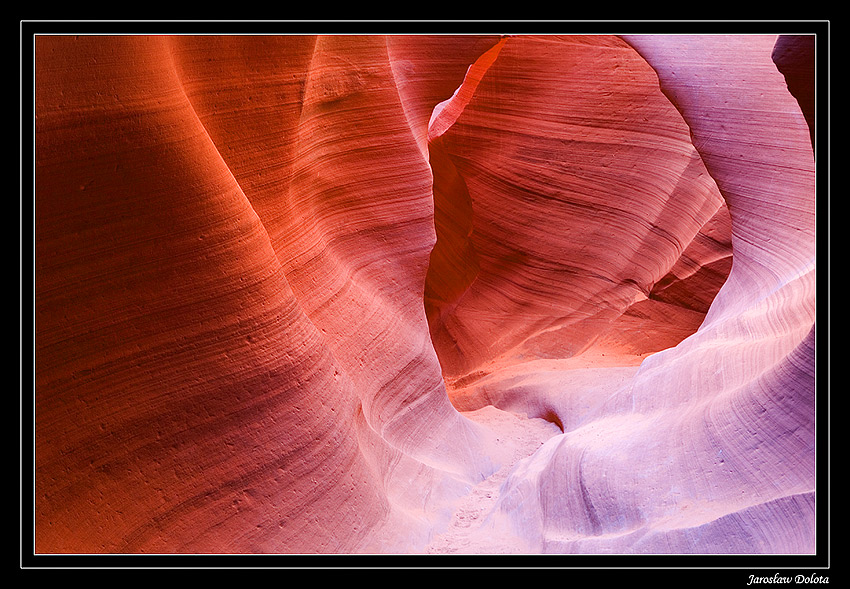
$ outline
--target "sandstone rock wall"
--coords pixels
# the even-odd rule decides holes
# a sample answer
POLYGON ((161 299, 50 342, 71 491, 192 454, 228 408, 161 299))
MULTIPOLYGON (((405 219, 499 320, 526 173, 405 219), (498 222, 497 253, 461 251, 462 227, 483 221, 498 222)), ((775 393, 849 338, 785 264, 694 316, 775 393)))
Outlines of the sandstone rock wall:
POLYGON ((811 46, 805 39, 770 36, 693 37, 389 35, 187 36, 37 36, 35 48, 35 547, 37 552, 416 553, 446 524, 456 500, 500 467, 492 432, 463 413, 489 405, 557 423, 563 431, 513 470, 488 521, 488 533, 517 539, 528 552, 811 552, 814 548, 814 412, 815 224, 811 46))

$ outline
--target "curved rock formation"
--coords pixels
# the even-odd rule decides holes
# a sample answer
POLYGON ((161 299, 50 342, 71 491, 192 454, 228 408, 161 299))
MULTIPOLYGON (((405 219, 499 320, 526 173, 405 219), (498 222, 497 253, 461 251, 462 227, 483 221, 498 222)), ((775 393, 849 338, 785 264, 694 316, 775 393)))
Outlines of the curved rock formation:
POLYGON ((729 250, 721 221, 726 206, 690 141, 688 126, 660 91, 653 70, 632 48, 616 37, 541 37, 509 38, 450 128, 432 139, 431 147, 438 241, 434 251, 426 294, 434 342, 446 376, 455 377, 488 371, 488 363, 536 356, 568 358, 581 352, 629 308, 649 298, 671 301, 672 297, 656 296, 652 289, 680 287, 700 269, 707 275, 713 262, 722 265, 713 282, 703 285, 709 300, 685 305, 704 307, 725 278, 729 250), (707 252, 699 252, 700 229, 710 221, 717 237, 707 252), (688 247, 697 261, 676 263, 688 247))
POLYGON ((730 208, 734 266, 698 331, 677 346, 646 359, 634 377, 593 408, 583 422, 551 442, 516 475, 503 501, 503 511, 526 530, 534 528, 533 547, 544 552, 723 552, 814 553, 814 498, 814 163, 806 124, 800 109, 770 57, 776 37, 675 37, 627 37, 658 74, 661 88, 681 112, 691 131, 693 142, 730 208))
POLYGON ((37 553, 419 553, 450 524, 453 508, 486 478, 492 508, 463 551, 545 552, 810 552, 814 550, 814 157, 806 116, 811 86, 805 40, 779 37, 453 36, 48 36, 36 37, 35 152, 35 549, 37 553), (494 424, 512 424, 534 419, 533 453, 508 470, 521 453, 494 424))
MULTIPOLYGON (((421 292, 434 233, 431 217, 430 172, 413 129, 426 133, 427 119, 413 115, 439 87, 411 90, 406 110, 383 37, 40 37, 37 44, 36 147, 36 491, 38 552, 344 552, 356 550, 390 514, 404 518, 406 534, 440 508, 440 490, 487 474, 489 459, 476 445, 477 433, 448 403, 424 317, 421 292)), ((463 53, 486 41, 477 38, 442 48, 463 63, 463 53)), ((457 86, 464 71, 440 64, 445 76, 457 86)), ((395 51, 415 51, 415 38, 395 51)))

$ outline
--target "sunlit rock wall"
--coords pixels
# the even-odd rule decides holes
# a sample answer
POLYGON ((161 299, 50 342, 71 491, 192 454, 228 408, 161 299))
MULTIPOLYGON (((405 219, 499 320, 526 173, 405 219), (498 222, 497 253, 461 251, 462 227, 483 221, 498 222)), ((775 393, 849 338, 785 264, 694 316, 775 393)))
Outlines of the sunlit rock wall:
POLYGON ((800 38, 764 37, 469 36, 38 36, 35 45, 35 548, 37 552, 416 553, 446 524, 455 501, 500 467, 491 432, 462 413, 488 404, 555 422, 564 431, 515 468, 487 525, 532 552, 810 552, 813 548, 814 468, 814 161, 810 131, 811 47, 800 38))

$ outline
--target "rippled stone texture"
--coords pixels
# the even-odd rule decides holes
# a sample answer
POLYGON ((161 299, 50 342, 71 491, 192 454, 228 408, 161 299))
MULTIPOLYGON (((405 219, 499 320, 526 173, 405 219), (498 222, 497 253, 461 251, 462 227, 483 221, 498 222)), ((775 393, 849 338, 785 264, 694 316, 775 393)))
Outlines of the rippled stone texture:
MULTIPOLYGON (((400 513, 411 533, 440 505, 440 490, 482 476, 490 466, 473 429, 449 404, 425 323, 421 293, 433 239, 429 168, 412 128, 428 131, 425 115, 408 119, 385 40, 379 37, 236 37, 40 37, 37 44, 36 147, 36 482, 38 551, 343 552, 356 550, 388 515, 400 513)), ((447 66, 434 56, 449 88, 460 83, 466 65, 447 66)), ((474 38, 441 48, 458 59, 485 40, 474 38)), ((427 110, 430 86, 406 96, 412 110, 427 110)), ((415 51, 415 38, 395 51, 415 51)))
POLYGON ((501 466, 494 431, 464 414, 488 405, 556 423, 562 431, 514 469, 483 532, 528 552, 810 552, 813 546, 814 178, 806 39, 766 37, 464 36, 234 36, 36 36, 35 205, 35 487, 36 552, 418 553, 446 525, 459 498, 501 466))
MULTIPOLYGON (((674 106, 660 93, 653 69, 630 47, 617 37, 510 37, 450 128, 431 141, 438 236, 426 296, 435 344, 446 376, 455 377, 488 370, 487 363, 535 356, 570 357, 581 352, 629 308, 651 298, 677 305, 674 297, 655 294, 652 288, 684 288, 685 278, 719 260, 723 266, 703 293, 711 297, 725 278, 730 250, 721 226, 709 252, 697 253, 702 226, 726 213, 723 200, 690 140, 689 129, 674 106), (689 246, 699 260, 672 268, 689 246)), ((684 306, 697 306, 704 312, 708 302, 686 295, 684 306)))
POLYGON ((693 141, 731 211, 733 267, 697 332, 675 347, 646 358, 633 378, 595 406, 581 424, 552 441, 518 474, 505 494, 503 510, 517 525, 532 531, 532 546, 544 552, 725 552, 814 553, 814 304, 815 288, 814 213, 814 164, 806 120, 770 56, 776 37, 676 37, 625 38, 658 73, 661 89, 682 114, 693 134, 693 141))

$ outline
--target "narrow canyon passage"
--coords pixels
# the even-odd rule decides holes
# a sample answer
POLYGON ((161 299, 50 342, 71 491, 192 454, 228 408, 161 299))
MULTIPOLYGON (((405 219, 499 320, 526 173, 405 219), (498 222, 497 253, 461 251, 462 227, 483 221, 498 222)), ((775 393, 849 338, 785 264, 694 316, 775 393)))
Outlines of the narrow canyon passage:
POLYGON ((814 539, 815 172, 812 129, 813 47, 804 36, 576 35, 43 35, 35 37, 35 372, 34 550, 39 554, 334 554, 813 553, 814 539))
MULTIPOLYGON (((641 552, 647 546, 692 550, 688 529, 725 528, 731 519, 763 508, 748 502, 746 487, 737 497, 706 491, 686 499, 680 483, 663 471, 680 453, 675 441, 635 440, 652 431, 689 427, 690 411, 724 406, 725 392, 714 398, 711 384, 665 382, 660 389, 646 389, 643 380, 680 352, 707 340, 710 350, 730 336, 712 337, 711 317, 723 314, 724 301, 732 303, 735 281, 723 287, 733 267, 734 221, 723 195, 695 149, 678 167, 674 162, 690 148, 693 131, 667 99, 674 95, 657 93, 655 74, 630 47, 612 42, 601 55, 596 40, 581 38, 572 49, 576 62, 546 48, 554 39, 510 39, 476 85, 452 120, 430 144, 435 177, 435 212, 438 238, 426 287, 426 311, 453 405, 468 412, 496 406, 532 420, 543 419, 564 431, 551 446, 558 449, 518 464, 511 482, 501 470, 462 500, 448 531, 428 548, 434 552, 609 552, 641 552), (668 118, 646 155, 635 148, 641 142, 629 135, 632 120, 643 138, 649 112, 657 124, 666 108, 668 118), (647 207, 648 195, 635 180, 673 173, 672 190, 656 192, 657 208, 647 207), (595 83, 603 72, 612 72, 599 94, 570 68, 595 60, 595 83), (524 124, 504 129, 478 112, 510 115, 515 107, 524 124), (512 511, 523 514, 509 527, 496 534, 491 523, 512 511), (537 469, 564 468, 570 459, 578 470, 571 477, 552 470, 548 482, 537 469), (530 545, 518 540, 523 525, 543 530, 530 545), (601 138, 620 147, 620 161, 598 148, 601 138), (528 497, 528 468, 540 478, 536 497, 528 497), (678 127, 680 147, 664 151, 667 134, 678 127), (669 487, 669 494, 655 497, 658 506, 649 510, 643 497, 669 487), (625 84, 612 94, 630 106, 627 110, 607 103, 619 79, 625 84), (553 94, 544 94, 532 83, 537 70, 553 94), (675 407, 677 395, 692 409, 659 411, 659 407, 675 407), (596 480, 582 466, 594 455, 596 480), (620 496, 612 495, 612 475, 621 481, 620 496), (637 395, 644 395, 650 411, 637 409, 637 395), (634 256, 627 255, 629 239, 638 235, 634 256), (553 128, 551 120, 583 122, 553 128), (635 208, 631 191, 641 193, 641 207, 635 208), (630 400, 631 411, 618 407, 619 399, 630 400), (628 465, 619 461, 641 448, 628 465), (570 142, 570 152, 558 151, 565 140, 570 142), (653 213, 643 224, 639 211, 653 213), (601 190, 596 205, 592 189, 601 190), (627 158, 641 153, 639 163, 627 158)), ((728 468, 728 446, 713 434, 708 446, 713 455, 703 466, 681 463, 697 477, 738 483, 759 476, 734 459, 728 468)), ((779 499, 804 512, 810 509, 809 482, 779 499)), ((800 390, 796 428, 812 420, 809 385, 800 390)), ((709 378, 734 386, 733 366, 726 362, 728 373, 717 367, 709 378)), ((747 551, 770 541, 749 536, 732 551, 747 551)), ((800 342, 807 330, 805 319, 787 335, 790 342, 800 342)), ((659 38, 635 39, 640 50, 664 44, 659 38)), ((762 38, 753 42, 767 56, 774 39, 762 38)), ((799 153, 805 153, 804 126, 798 124, 799 153)), ((774 56, 793 43, 784 40, 772 51, 774 56)), ((711 542, 697 550, 717 551, 711 542)), ((747 425, 750 436, 761 437, 747 425)))

